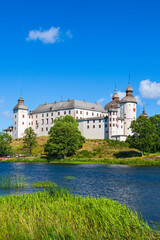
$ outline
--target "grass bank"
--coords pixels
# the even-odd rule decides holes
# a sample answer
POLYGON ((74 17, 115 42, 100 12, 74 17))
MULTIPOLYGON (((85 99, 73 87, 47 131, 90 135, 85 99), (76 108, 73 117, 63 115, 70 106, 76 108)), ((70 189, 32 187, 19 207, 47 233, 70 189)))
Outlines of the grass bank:
MULTIPOLYGON (((160 153, 146 155, 143 157, 141 157, 141 153, 138 150, 129 148, 127 144, 123 142, 118 142, 111 140, 86 140, 86 141, 82 149, 81 149, 73 156, 69 158, 57 160, 49 160, 45 157, 44 152, 44 146, 48 138, 49 137, 37 137, 38 145, 33 149, 33 153, 34 157, 30 158, 9 159, 6 161, 15 162, 43 162, 71 164, 86 164, 84 163, 91 164, 120 164, 127 165, 150 166, 160 166, 160 156, 159 158, 160 153)), ((22 139, 13 139, 12 146, 14 151, 19 153, 24 154, 23 144, 22 139)))
POLYGON ((80 196, 74 196, 64 191, 59 192, 57 189, 49 193, 45 192, 33 194, 19 195, 13 195, 2 197, 0 197, 0 207, 1 211, 0 216, 0 239, 14 240, 25 239, 30 239, 34 240, 43 239, 68 239, 72 240, 85 239, 113 239, 117 240, 128 239, 128 240, 133 239, 141 240, 158 239, 160 238, 160 233, 152 230, 144 221, 139 219, 138 215, 116 201, 104 198, 94 198, 90 197, 84 198, 80 196))

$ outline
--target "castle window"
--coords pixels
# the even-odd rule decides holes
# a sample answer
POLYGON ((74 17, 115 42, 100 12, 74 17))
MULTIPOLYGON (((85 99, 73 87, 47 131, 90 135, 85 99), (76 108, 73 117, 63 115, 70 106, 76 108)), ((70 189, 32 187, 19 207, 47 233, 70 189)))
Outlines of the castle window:
POLYGON ((115 124, 113 124, 113 127, 115 127, 115 124))
POLYGON ((58 115, 60 115, 60 112, 58 112, 58 115))
POLYGON ((15 124, 16 126, 16 121, 15 124))
POLYGON ((122 126, 121 127, 122 129, 122 126))
POLYGON ((75 118, 78 120, 78 117, 75 118))
POLYGON ((47 126, 46 131, 48 131, 48 127, 47 126))
POLYGON ((24 122, 22 122, 22 125, 24 125, 24 122))
POLYGON ((111 128, 111 123, 110 126, 111 128))
POLYGON ((71 114, 71 111, 69 109, 69 114, 71 114))
POLYGON ((32 120, 31 125, 33 125, 33 121, 32 120))
POLYGON ((97 118, 99 116, 98 112, 97 114, 97 118))
POLYGON ((108 133, 108 131, 105 132, 108 133))
POLYGON ((113 115, 115 115, 115 112, 113 112, 113 115))
POLYGON ((51 116, 53 116, 53 112, 52 111, 51 116))
POLYGON ((93 120, 93 123, 95 123, 95 120, 93 120))
POLYGON ((42 117, 44 117, 44 114, 42 114, 42 117))
POLYGON ((36 124, 37 126, 38 122, 36 119, 36 124))
POLYGON ((101 128, 101 125, 99 125, 99 128, 101 128))
POLYGON ((77 115, 78 114, 78 110, 76 110, 77 115))
POLYGON ((88 115, 88 112, 86 112, 86 115, 88 115))
POLYGON ((51 118, 51 123, 53 123, 53 118, 51 118))
POLYGON ((94 116, 94 113, 92 111, 92 116, 94 116))
POLYGON ((107 122, 107 119, 105 119, 105 122, 107 122))
POLYGON ((102 115, 103 114, 100 114, 100 118, 102 115))
POLYGON ((41 128, 41 131, 43 131, 43 128, 41 128))
POLYGON ((30 126, 30 121, 29 124, 30 126))
POLYGON ((89 125, 87 125, 87 129, 89 129, 89 125))
POLYGON ((80 114, 82 114, 82 111, 80 111, 80 114))
POLYGON ((48 124, 48 117, 46 120, 46 124, 48 124))
POLYGON ((105 124, 105 128, 107 128, 107 124, 105 124))
POLYGON ((22 115, 22 119, 23 118, 26 116, 22 115))
POLYGON ((95 125, 93 125, 93 128, 95 128, 95 125))
POLYGON ((15 129, 16 131, 16 126, 15 129))
MULTIPOLYGON (((30 116, 29 114, 29 118, 30 120, 30 116)), ((15 117, 16 117, 16 116, 15 115, 15 117)))
POLYGON ((15 117, 16 119, 16 114, 15 117))
POLYGON ((110 115, 111 117, 111 113, 110 111, 110 115))
POLYGON ((44 123, 44 119, 42 119, 42 126, 44 123))
POLYGON ((66 111, 64 111, 64 115, 66 115, 66 111))
POLYGON ((137 111, 135 110, 137 109, 133 108, 133 112, 137 111))
POLYGON ((101 123, 101 120, 99 120, 99 123, 101 123))
POLYGON ((38 115, 36 115, 36 118, 38 118, 38 115))
POLYGON ((110 120, 111 122, 111 117, 110 120))
POLYGON ((48 118, 48 113, 46 115, 48 118))
POLYGON ((89 124, 89 120, 87 120, 88 125, 89 124))
POLYGON ((115 118, 113 118, 113 121, 115 121, 115 118))

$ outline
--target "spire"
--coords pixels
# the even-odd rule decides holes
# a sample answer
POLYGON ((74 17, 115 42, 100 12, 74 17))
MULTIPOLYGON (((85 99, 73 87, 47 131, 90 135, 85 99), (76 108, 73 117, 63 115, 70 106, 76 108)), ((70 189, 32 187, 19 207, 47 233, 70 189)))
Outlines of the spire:
POLYGON ((145 108, 143 103, 143 111, 141 115, 142 116, 144 116, 148 118, 148 114, 145 112, 145 108))
POLYGON ((129 87, 130 85, 130 72, 129 74, 129 87))

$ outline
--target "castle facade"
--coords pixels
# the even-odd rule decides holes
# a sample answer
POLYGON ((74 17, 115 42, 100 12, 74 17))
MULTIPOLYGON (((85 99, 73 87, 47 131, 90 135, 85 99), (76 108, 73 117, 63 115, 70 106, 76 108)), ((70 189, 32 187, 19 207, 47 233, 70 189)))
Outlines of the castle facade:
POLYGON ((104 108, 98 103, 91 103, 84 101, 74 100, 70 100, 52 103, 40 105, 34 110, 29 112, 28 107, 24 104, 24 100, 21 96, 18 100, 18 104, 14 107, 13 112, 13 127, 12 138, 20 138, 24 137, 24 132, 27 127, 32 127, 35 132, 37 136, 47 136, 50 129, 53 125, 55 119, 61 116, 70 115, 76 119, 79 124, 79 129, 84 137, 88 139, 116 139, 121 141, 125 141, 128 135, 132 135, 130 127, 131 122, 136 119, 136 107, 137 103, 135 98, 133 95, 133 90, 129 83, 129 84, 126 90, 126 96, 120 100, 115 88, 115 92, 112 97, 112 101, 106 104, 104 108))

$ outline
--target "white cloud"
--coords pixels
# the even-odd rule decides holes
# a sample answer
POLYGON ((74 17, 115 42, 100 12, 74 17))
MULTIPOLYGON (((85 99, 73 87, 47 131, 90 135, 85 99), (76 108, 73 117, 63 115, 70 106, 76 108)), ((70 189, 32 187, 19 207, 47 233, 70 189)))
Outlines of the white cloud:
POLYGON ((59 27, 55 28, 56 27, 52 27, 48 30, 43 30, 45 31, 39 30, 33 30, 29 31, 29 34, 27 38, 25 39, 28 41, 34 40, 33 41, 39 40, 42 41, 42 42, 47 44, 52 43, 52 44, 57 42, 60 41, 60 29, 59 27))
POLYGON ((139 95, 136 95, 135 97, 138 105, 141 106, 145 105, 144 104, 141 99, 139 95))
POLYGON ((160 83, 152 82, 148 79, 146 80, 144 80, 140 82, 139 90, 142 97, 144 98, 151 99, 155 99, 160 98, 160 83))
POLYGON ((70 38, 71 40, 73 37, 73 35, 69 29, 66 33, 66 36, 70 38))
POLYGON ((0 108, 2 108, 4 104, 4 99, 0 99, 0 108))
POLYGON ((97 103, 100 104, 106 100, 105 98, 102 98, 98 100, 97 103))
POLYGON ((6 111, 2 113, 3 116, 8 119, 12 119, 13 115, 13 114, 8 111, 6 111))
POLYGON ((157 103, 157 105, 160 105, 160 100, 158 100, 157 103))

